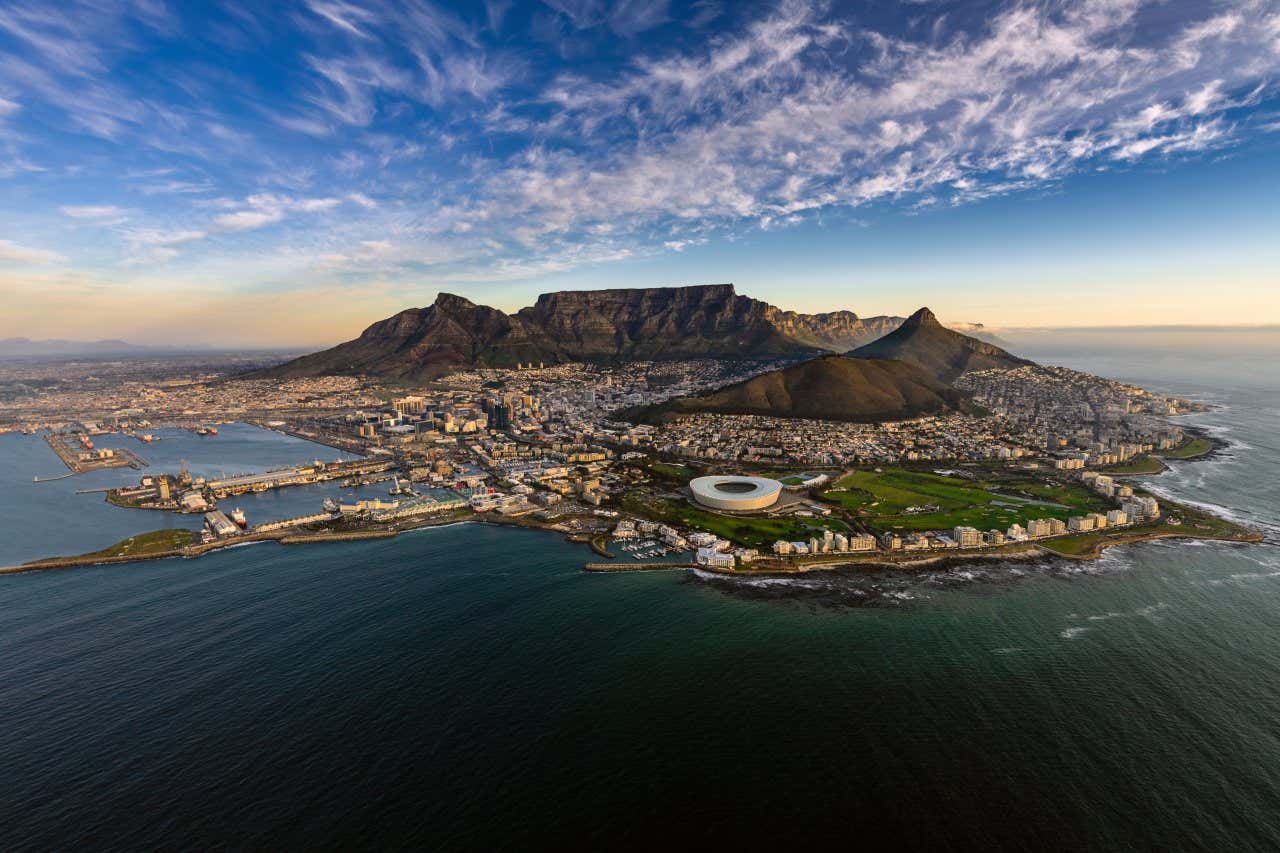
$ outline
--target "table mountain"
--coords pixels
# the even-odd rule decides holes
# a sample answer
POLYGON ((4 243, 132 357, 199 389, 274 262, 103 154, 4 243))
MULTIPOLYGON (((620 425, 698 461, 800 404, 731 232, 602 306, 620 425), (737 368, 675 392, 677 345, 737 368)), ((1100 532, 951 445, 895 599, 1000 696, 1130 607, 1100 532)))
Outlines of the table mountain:
POLYGON ((807 357, 825 352, 842 351, 880 336, 902 321, 892 317, 861 318, 849 311, 800 315, 736 293, 732 284, 687 287, 565 291, 541 295, 535 304, 513 315, 443 292, 430 307, 410 309, 370 326, 357 339, 261 372, 255 376, 288 378, 332 374, 359 374, 389 378, 414 379, 432 378, 462 367, 511 367, 524 362, 614 362, 632 359, 748 358, 807 357))
POLYGON ((869 359, 897 359, 920 368, 937 380, 948 384, 965 372, 990 369, 1009 369, 1034 363, 1016 356, 999 347, 944 327, 928 308, 921 308, 893 331, 848 353, 851 357, 869 359))
POLYGON ((830 354, 763 374, 701 395, 672 399, 660 404, 624 414, 628 419, 656 424, 683 415, 699 413, 735 414, 858 422, 900 420, 926 415, 969 409, 967 395, 934 379, 926 371, 901 361, 857 358, 830 354))

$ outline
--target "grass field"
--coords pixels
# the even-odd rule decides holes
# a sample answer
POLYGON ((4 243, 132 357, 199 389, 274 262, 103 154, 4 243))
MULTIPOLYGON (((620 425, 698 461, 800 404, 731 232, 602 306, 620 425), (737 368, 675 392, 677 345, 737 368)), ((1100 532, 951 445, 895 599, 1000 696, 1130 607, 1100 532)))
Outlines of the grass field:
POLYGON ((697 472, 686 466, 663 462, 655 462, 649 465, 649 469, 656 475, 669 480, 685 482, 697 476, 697 472))
POLYGON ((1109 466, 1100 470, 1107 474, 1156 474, 1165 470, 1166 466, 1157 458, 1144 455, 1116 465, 1109 466))
POLYGON ((1169 459, 1189 459, 1203 455, 1213 450, 1215 445, 1208 439, 1196 436, 1178 447, 1161 452, 1160 455, 1169 459))
POLYGON ((792 540, 806 540, 813 535, 820 535, 824 528, 837 532, 849 532, 849 526, 839 519, 823 518, 803 519, 760 516, 731 516, 697 508, 686 502, 672 499, 631 497, 622 499, 619 503, 620 508, 636 515, 667 523, 678 527, 704 530, 741 545, 766 549, 779 539, 792 540))
POLYGON ((164 529, 136 535, 113 545, 105 549, 84 555, 90 557, 144 556, 155 553, 179 549, 192 544, 194 540, 193 532, 186 529, 164 529))
POLYGON ((1117 532, 1088 533, 1062 538, 1047 540, 1040 543, 1042 547, 1059 554, 1066 556, 1080 556, 1092 552, 1099 544, 1108 540, 1118 538, 1117 532))
POLYGON ((948 529, 957 526, 971 526, 983 530, 995 528, 1003 530, 1015 523, 1024 524, 1032 518, 1066 518, 1086 512, 1105 510, 1107 503, 1081 486, 1037 481, 976 481, 900 469, 887 469, 882 472, 858 471, 843 477, 822 498, 866 517, 869 524, 879 530, 919 531, 948 529), (907 507, 939 506, 936 512, 905 514, 907 507))

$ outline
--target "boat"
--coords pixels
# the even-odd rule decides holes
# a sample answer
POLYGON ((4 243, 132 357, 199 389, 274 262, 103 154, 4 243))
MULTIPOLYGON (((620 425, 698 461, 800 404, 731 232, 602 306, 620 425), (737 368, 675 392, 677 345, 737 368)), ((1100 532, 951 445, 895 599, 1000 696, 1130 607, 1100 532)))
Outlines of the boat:
POLYGON ((247 527, 247 522, 245 514, 241 508, 237 507, 230 514, 230 519, 238 526, 243 529, 247 527))
POLYGON ((143 434, 140 436, 140 440, 145 443, 152 443, 154 440, 154 435, 147 433, 149 434, 143 434))
POLYGON ((207 434, 214 436, 218 435, 218 429, 211 426, 207 428, 207 434))
POLYGON ((331 497, 326 497, 324 500, 322 505, 325 511, 332 513, 340 512, 340 504, 331 497))

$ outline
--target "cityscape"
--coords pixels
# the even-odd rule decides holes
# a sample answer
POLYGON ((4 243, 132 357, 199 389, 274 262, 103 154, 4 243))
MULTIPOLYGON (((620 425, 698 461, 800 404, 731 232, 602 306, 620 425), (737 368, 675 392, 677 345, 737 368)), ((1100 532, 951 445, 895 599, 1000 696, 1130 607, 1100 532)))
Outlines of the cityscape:
MULTIPOLYGON (((888 422, 854 423, 748 415, 696 414, 657 424, 630 422, 626 413, 743 380, 786 362, 705 360, 630 362, 624 365, 520 363, 511 368, 466 368, 421 387, 388 388, 376 378, 331 376, 278 381, 209 369, 155 383, 142 376, 89 389, 83 381, 61 381, 48 365, 34 365, 18 379, 53 378, 54 384, 0 402, 5 429, 44 433, 50 447, 73 473, 113 466, 140 470, 138 483, 107 490, 106 500, 121 507, 203 515, 205 525, 193 541, 162 536, 152 556, 204 552, 233 543, 266 538, 294 541, 389 535, 413 527, 475 519, 546 528, 592 546, 598 559, 585 564, 595 570, 699 567, 718 572, 809 571, 871 560, 899 564, 935 554, 1026 557, 1028 543, 1045 542, 1044 553, 1097 556, 1106 545, 1148 536, 1251 538, 1252 534, 1186 506, 1172 509, 1128 481, 1132 475, 1162 470, 1162 457, 1192 458, 1215 451, 1216 442, 1178 425, 1177 415, 1210 411, 1211 407, 1065 368, 1032 365, 965 372, 957 382, 983 409, 888 422), (159 427, 182 427, 216 441, 218 424, 241 421, 355 455, 343 461, 304 460, 285 468, 210 478, 179 471, 152 471, 141 455, 159 427), (318 501, 311 511, 287 518, 246 519, 235 496, 327 482, 353 486, 388 485, 386 497, 318 501), (765 502, 717 505, 689 487, 705 474, 756 474, 777 487, 765 502), (861 484, 866 473, 887 468, 915 480, 922 501, 888 514, 877 510, 879 491, 861 484), (954 512, 993 501, 1006 507, 995 527, 946 522, 954 512), (969 504, 928 497, 956 488, 978 490, 969 504), (70 421, 56 418, 69 410, 82 416, 70 421)), ((131 547, 127 553, 88 555, 83 561, 140 557, 131 547)), ((64 566, 77 555, 50 554, 48 565, 64 566)))

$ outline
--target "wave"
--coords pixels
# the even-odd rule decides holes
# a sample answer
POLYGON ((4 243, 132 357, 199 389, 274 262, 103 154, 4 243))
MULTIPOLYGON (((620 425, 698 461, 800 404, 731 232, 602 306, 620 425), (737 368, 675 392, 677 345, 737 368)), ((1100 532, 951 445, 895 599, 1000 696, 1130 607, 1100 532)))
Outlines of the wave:
POLYGON ((1190 506, 1219 516, 1229 521, 1245 526, 1258 527, 1271 532, 1280 533, 1280 524, 1257 516, 1246 510, 1237 510, 1216 503, 1185 497, 1163 486, 1155 484, 1148 485, 1144 484, 1148 491, 1161 498, 1190 506))

